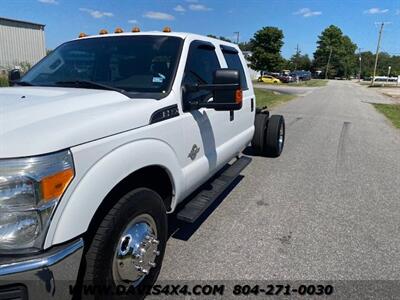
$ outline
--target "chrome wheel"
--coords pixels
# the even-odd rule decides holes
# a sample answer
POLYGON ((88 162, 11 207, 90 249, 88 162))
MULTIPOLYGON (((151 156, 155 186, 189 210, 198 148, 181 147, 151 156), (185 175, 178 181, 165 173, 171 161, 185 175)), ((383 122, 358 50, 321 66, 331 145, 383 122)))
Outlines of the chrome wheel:
POLYGON ((121 234, 115 253, 113 261, 113 276, 114 282, 118 285, 130 285, 137 286, 149 273, 151 268, 156 267, 156 257, 161 254, 158 249, 159 241, 157 238, 157 230, 155 221, 149 214, 143 214, 134 218, 126 227, 121 234))

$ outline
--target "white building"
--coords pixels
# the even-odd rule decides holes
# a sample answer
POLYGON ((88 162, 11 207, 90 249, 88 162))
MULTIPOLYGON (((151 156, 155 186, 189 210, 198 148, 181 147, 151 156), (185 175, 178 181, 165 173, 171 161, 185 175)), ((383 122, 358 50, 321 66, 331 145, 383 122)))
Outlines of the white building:
POLYGON ((251 79, 257 79, 259 78, 261 74, 260 72, 255 70, 250 67, 251 64, 249 60, 249 57, 251 57, 252 53, 251 51, 243 51, 243 53, 244 57, 245 57, 249 72, 251 79))
POLYGON ((33 65, 35 64, 46 55, 44 29, 45 25, 29 22, 16 20, 0 17, 0 70, 6 70, 25 64, 33 65))

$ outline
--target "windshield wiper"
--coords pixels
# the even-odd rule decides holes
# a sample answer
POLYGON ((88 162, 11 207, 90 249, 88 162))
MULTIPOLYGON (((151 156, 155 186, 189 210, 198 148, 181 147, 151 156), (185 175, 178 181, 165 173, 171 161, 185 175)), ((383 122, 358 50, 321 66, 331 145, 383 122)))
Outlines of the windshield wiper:
POLYGON ((125 95, 127 92, 126 90, 118 88, 88 80, 76 80, 72 81, 58 81, 54 83, 57 85, 71 85, 77 88, 84 87, 90 88, 107 90, 114 91, 121 93, 125 95))
POLYGON ((34 86, 34 84, 24 81, 15 81, 14 84, 21 86, 34 86))

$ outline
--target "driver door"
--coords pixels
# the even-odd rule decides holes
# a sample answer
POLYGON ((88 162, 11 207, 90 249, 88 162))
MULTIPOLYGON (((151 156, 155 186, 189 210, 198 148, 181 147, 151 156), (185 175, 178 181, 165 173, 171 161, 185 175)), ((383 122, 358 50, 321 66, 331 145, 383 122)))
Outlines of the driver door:
POLYGON ((215 71, 221 68, 221 64, 217 54, 215 46, 211 42, 197 41, 192 41, 189 50, 182 83, 182 101, 185 121, 184 136, 184 144, 186 156, 184 170, 187 189, 192 190, 197 187, 206 180, 229 160, 232 156, 232 149, 228 149, 222 150, 224 144, 231 138, 229 128, 233 126, 229 111, 216 111, 212 109, 203 108, 197 109, 190 109, 189 102, 197 101, 202 102, 213 101, 212 96, 212 92, 203 90, 195 92, 189 92, 185 91, 185 84, 209 84, 213 82, 213 75, 215 71))

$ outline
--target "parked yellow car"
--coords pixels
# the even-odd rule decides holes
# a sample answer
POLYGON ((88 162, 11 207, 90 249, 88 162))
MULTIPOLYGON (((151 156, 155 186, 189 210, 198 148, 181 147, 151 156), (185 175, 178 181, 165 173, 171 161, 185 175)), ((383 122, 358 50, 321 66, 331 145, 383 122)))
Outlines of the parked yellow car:
POLYGON ((258 78, 258 82, 261 82, 275 84, 281 84, 282 82, 277 78, 273 76, 269 75, 263 75, 258 78))

